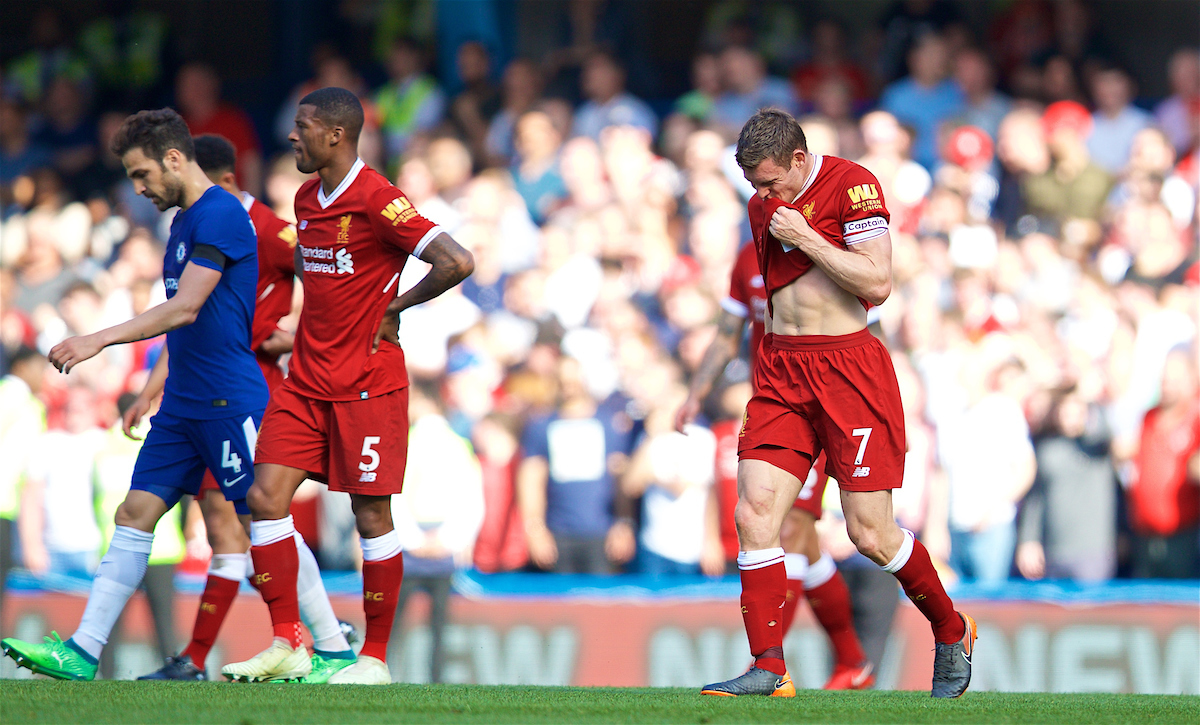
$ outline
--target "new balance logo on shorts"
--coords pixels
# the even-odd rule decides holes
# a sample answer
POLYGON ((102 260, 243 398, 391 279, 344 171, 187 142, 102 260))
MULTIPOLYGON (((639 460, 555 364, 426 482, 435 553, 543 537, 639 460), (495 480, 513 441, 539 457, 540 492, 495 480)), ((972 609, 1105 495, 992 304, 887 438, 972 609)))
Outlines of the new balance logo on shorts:
POLYGON ((870 466, 859 466, 855 468, 852 476, 856 478, 861 477, 866 477, 870 475, 870 466))
POLYGON ((363 472, 360 477, 359 482, 370 483, 376 482, 377 478, 377 473, 373 471, 369 471, 367 472, 363 472))

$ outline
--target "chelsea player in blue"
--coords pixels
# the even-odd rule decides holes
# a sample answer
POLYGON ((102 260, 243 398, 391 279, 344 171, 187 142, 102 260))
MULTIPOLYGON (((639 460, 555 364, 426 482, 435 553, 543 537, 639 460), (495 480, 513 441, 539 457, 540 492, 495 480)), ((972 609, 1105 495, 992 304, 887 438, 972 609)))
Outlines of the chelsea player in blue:
MULTIPOLYGON (((137 192, 149 198, 162 212, 177 205, 163 266, 168 300, 123 323, 90 335, 69 338, 50 350, 49 360, 64 373, 111 345, 146 339, 166 333, 169 364, 157 364, 154 375, 166 375, 163 402, 136 462, 129 493, 115 515, 116 528, 109 548, 99 565, 83 617, 75 634, 64 643, 55 632, 41 644, 5 638, 0 647, 21 666, 58 679, 92 680, 97 660, 115 622, 146 571, 155 524, 184 494, 198 491, 205 467, 212 471, 245 523, 250 519, 244 498, 254 479, 253 457, 257 433, 269 392, 250 345, 257 275, 256 233, 239 199, 212 183, 196 162, 192 138, 184 120, 172 109, 141 112, 127 118, 113 140, 112 150, 120 158, 137 192)), ((144 406, 125 415, 126 430, 146 412, 144 406)))

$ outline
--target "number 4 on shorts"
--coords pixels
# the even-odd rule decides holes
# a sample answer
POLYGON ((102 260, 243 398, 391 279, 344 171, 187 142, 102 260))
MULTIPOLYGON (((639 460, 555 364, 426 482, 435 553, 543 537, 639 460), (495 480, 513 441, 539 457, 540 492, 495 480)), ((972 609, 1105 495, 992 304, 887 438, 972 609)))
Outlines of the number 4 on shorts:
POLYGON ((864 458, 866 448, 872 432, 873 428, 869 427, 852 429, 852 437, 862 437, 855 460, 855 469, 852 475, 856 478, 863 477, 868 477, 870 474, 870 467, 861 465, 864 458))

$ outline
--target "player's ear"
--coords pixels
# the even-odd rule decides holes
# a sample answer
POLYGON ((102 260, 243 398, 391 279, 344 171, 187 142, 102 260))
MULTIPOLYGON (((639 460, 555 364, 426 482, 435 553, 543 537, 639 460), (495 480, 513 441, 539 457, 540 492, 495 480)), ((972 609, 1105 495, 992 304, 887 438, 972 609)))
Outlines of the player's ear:
POLYGON ((236 182, 236 177, 233 171, 228 171, 221 175, 220 181, 220 185, 234 185, 236 182))
POLYGON ((180 150, 173 148, 168 148, 162 160, 161 165, 172 172, 177 174, 180 170, 185 158, 180 150))
POLYGON ((336 146, 345 138, 345 129, 341 126, 336 125, 331 127, 329 132, 330 146, 336 146))

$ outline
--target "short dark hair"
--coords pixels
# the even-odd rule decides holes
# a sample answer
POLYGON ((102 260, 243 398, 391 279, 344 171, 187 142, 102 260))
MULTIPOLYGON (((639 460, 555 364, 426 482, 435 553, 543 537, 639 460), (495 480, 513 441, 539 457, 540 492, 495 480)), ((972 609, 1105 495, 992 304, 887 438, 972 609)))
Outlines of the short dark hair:
POLYGON ((789 167, 794 151, 798 149, 807 152, 806 138, 800 125, 791 114, 776 108, 766 108, 760 110, 743 126, 737 142, 735 158, 740 167, 747 170, 755 168, 768 158, 782 167, 789 167))
POLYGON ((341 126, 352 140, 357 140, 364 123, 364 111, 361 103, 354 93, 346 89, 338 87, 327 87, 310 92, 300 100, 299 105, 313 105, 316 109, 316 117, 329 127, 341 126))
POLYGON ((8 367, 10 370, 23 363, 29 360, 43 357, 41 353, 35 349, 22 344, 8 356, 8 367))
POLYGON ((204 134, 193 138, 196 162, 207 175, 211 175, 234 171, 236 164, 236 151, 232 143, 224 137, 216 134, 204 134))
POLYGON ((195 151, 191 134, 185 121, 176 111, 170 108, 141 111, 126 118, 112 140, 111 150, 118 157, 122 157, 133 148, 141 148, 146 156, 160 163, 170 149, 177 149, 189 160, 195 159, 195 151))

